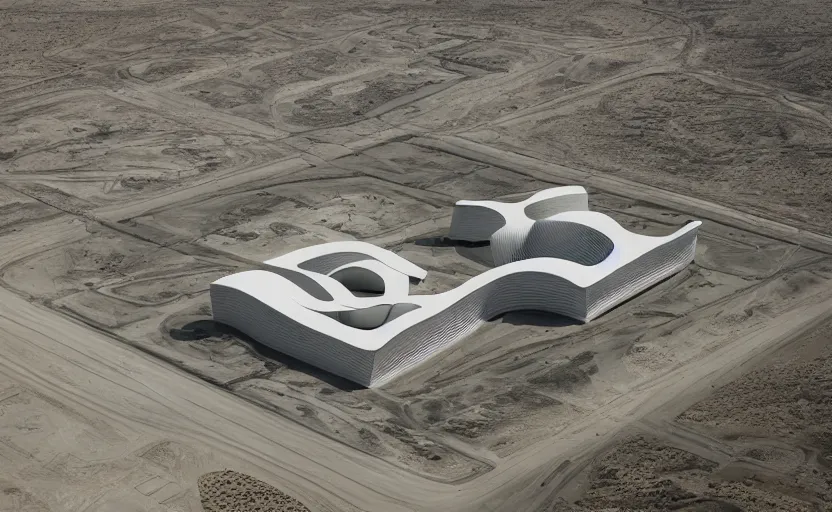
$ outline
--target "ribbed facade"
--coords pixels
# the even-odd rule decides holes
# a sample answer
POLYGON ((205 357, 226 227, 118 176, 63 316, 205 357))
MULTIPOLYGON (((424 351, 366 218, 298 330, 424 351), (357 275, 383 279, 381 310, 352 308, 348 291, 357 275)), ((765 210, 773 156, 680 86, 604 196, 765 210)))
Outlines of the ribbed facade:
POLYGON ((423 279, 427 273, 392 252, 361 242, 341 242, 305 248, 266 262, 274 271, 255 270, 224 277, 210 286, 214 320, 233 326, 258 341, 295 358, 365 386, 380 386, 473 333, 483 323, 510 311, 537 310, 563 315, 585 323, 681 269, 694 259, 698 222, 689 223, 668 237, 650 237, 630 233, 606 215, 587 211, 587 196, 583 187, 563 187, 541 192, 520 203, 460 201, 454 210, 450 238, 472 241, 489 241, 495 267, 448 292, 425 296, 408 295, 409 279, 423 279), (370 297, 356 292, 377 292, 370 297))

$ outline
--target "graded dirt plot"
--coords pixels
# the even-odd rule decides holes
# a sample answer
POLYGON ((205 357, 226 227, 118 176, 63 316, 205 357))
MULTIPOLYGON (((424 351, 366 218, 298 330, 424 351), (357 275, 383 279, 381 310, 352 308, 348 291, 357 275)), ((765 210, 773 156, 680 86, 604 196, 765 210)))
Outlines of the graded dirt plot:
POLYGON ((830 126, 825 122, 808 115, 786 102, 756 94, 728 83, 722 78, 684 74, 659 74, 635 79, 573 102, 511 120, 491 132, 477 135, 482 140, 519 148, 528 148, 528 153, 543 158, 556 158, 679 191, 694 189, 698 195, 734 205, 750 212, 775 218, 787 218, 800 225, 821 230, 832 213, 830 206, 832 162, 824 149, 830 134, 830 126))
POLYGON ((70 93, 54 102, 36 101, 2 117, 19 120, 13 129, 0 134, 0 141, 10 157, 0 162, 0 170, 7 174, 7 183, 50 204, 71 209, 86 210, 98 205, 120 201, 145 193, 160 192, 174 185, 179 186, 206 178, 211 174, 283 157, 281 150, 250 136, 233 136, 204 130, 167 117, 164 111, 157 113, 103 94, 70 93))
POLYGON ((472 42, 459 45, 449 49, 434 53, 436 57, 450 64, 456 64, 466 68, 475 68, 488 73, 507 72, 514 66, 521 64, 524 59, 530 56, 530 52, 523 47, 506 44, 497 47, 481 42, 472 42))
POLYGON ((757 4, 735 3, 716 6, 707 2, 691 2, 685 9, 699 15, 704 29, 700 55, 702 66, 727 72, 734 76, 752 79, 762 78, 793 93, 801 93, 828 99, 830 79, 828 40, 823 35, 830 29, 830 21, 822 5, 804 2, 799 9, 794 9, 790 4, 768 0, 757 4), (760 16, 757 10, 764 10, 767 15, 760 16))
POLYGON ((830 369, 830 324, 826 322, 803 334, 797 342, 769 358, 768 363, 716 391, 678 416, 677 424, 645 425, 652 435, 636 435, 617 444, 595 460, 582 478, 585 482, 575 510, 595 510, 613 507, 643 510, 824 510, 832 498, 832 419, 828 405, 828 377, 830 369))
POLYGON ((817 509, 814 504, 795 495, 794 490, 775 482, 761 482, 749 474, 744 477, 740 471, 732 475, 722 474, 717 463, 689 452, 669 446, 657 440, 640 436, 627 441, 597 460, 588 478, 588 490, 576 504, 576 510, 672 510, 695 511, 785 510, 810 512, 817 509))
POLYGON ((207 71, 216 68, 223 69, 226 65, 222 59, 212 59, 208 58, 204 59, 195 58, 187 59, 171 59, 159 58, 161 59, 143 60, 128 67, 127 70, 130 76, 137 78, 145 82, 158 83, 163 81, 170 82, 180 77, 207 71))
POLYGON ((360 76, 356 79, 342 82, 330 87, 319 88, 307 94, 298 95, 294 94, 275 102, 275 114, 281 118, 278 126, 289 131, 300 131, 345 123, 367 115, 379 115, 424 96, 428 96, 447 87, 446 81, 458 79, 459 75, 433 68, 412 66, 392 73, 372 73, 360 76))
POLYGON ((262 0, 188 6, 180 1, 72 2, 0 1, 0 213, 0 509, 45 512, 157 512, 209 510, 343 512, 678 510, 821 510, 831 501, 826 346, 832 300, 832 198, 829 9, 819 1, 718 2, 527 0, 276 2, 262 0), (453 204, 460 199, 522 200, 535 191, 562 185, 586 186, 592 209, 608 214, 634 233, 668 235, 693 218, 703 220, 692 265, 587 325, 535 312, 513 312, 486 322, 465 340, 380 389, 364 389, 264 346, 211 320, 209 283, 293 250, 331 241, 363 240, 396 252, 429 272, 411 294, 448 292, 489 268, 490 248, 447 239, 453 204))
POLYGON ((364 66, 343 53, 323 48, 291 53, 285 52, 268 60, 254 59, 251 67, 237 67, 201 81, 189 83, 180 88, 180 92, 197 101, 207 104, 213 108, 269 124, 273 124, 273 104, 280 99, 280 89, 297 82, 314 82, 337 74, 354 72, 364 66))
POLYGON ((479 459, 463 447, 459 449, 453 444, 410 424, 407 418, 400 415, 392 403, 383 401, 366 393, 359 393, 350 383, 325 375, 284 356, 283 363, 267 379, 253 378, 230 386, 234 392, 283 416, 294 420, 312 430, 333 438, 355 448, 424 476, 445 481, 463 481, 492 470, 492 464, 487 460, 479 459), (321 384, 320 379, 332 381, 332 386, 321 384))
MULTIPOLYGON (((803 449, 808 460, 828 472, 832 464, 832 412, 828 407, 830 360, 830 324, 825 324, 803 337, 795 346, 767 365, 720 389, 707 399, 697 404, 679 416, 678 421, 726 441, 746 445, 748 456, 775 465, 781 462, 789 469, 788 447, 778 449, 778 445, 792 445, 795 450, 803 449), (786 456, 784 461, 779 461, 784 451, 786 456), (772 445, 770 450, 765 449, 766 445, 772 445)), ((832 495, 826 494, 826 501, 832 500, 832 495)))
POLYGON ((105 38, 96 38, 93 42, 62 49, 50 57, 76 63, 85 63, 93 61, 102 62, 114 62, 133 55, 152 49, 161 47, 162 52, 181 50, 189 44, 214 35, 217 31, 212 27, 201 23, 197 16, 192 19, 185 18, 164 23, 153 23, 127 31, 120 31, 115 34, 105 38))
POLYGON ((408 143, 393 142, 370 148, 358 155, 351 155, 335 160, 334 164, 346 169, 361 171, 398 184, 447 196, 450 203, 454 202, 455 198, 464 197, 474 199, 499 197, 508 195, 535 191, 540 183, 523 175, 457 156, 408 143))
POLYGON ((10 231, 13 232, 20 229, 25 225, 38 222, 60 214, 60 212, 26 195, 11 189, 0 187, 0 235, 10 231))
POLYGON ((252 259, 262 261, 288 251, 290 247, 299 248, 320 241, 366 239, 387 233, 405 232, 410 224, 446 215, 436 203, 445 198, 440 196, 427 203, 408 189, 367 177, 356 177, 294 182, 235 194, 229 194, 184 208, 175 208, 134 219, 140 226, 151 225, 200 240, 200 244, 252 259))
MULTIPOLYGON (((190 275, 224 271, 228 269, 202 265, 194 258, 170 249, 149 248, 147 243, 105 228, 98 228, 89 233, 83 240, 43 252, 35 257, 18 261, 6 267, 0 277, 6 285, 17 291, 42 300, 53 301, 66 298, 72 294, 97 288, 108 295, 137 304, 159 304, 188 294, 192 291, 181 277, 190 275), (165 280, 171 281, 176 276, 180 276, 174 286, 164 287, 165 280), (154 277, 164 280, 161 286, 153 287, 154 277)), ((203 275, 196 283, 197 288, 205 288, 199 281, 209 276, 203 275)))

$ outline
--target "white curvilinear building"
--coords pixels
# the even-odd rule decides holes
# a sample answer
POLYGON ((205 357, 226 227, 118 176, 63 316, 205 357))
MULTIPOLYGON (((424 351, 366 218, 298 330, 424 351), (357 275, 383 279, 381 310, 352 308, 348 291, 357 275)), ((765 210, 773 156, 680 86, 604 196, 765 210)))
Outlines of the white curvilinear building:
POLYGON ((232 326, 269 347, 370 388, 381 385, 464 339, 486 321, 513 310, 537 310, 564 315, 585 323, 684 268, 693 260, 700 221, 688 222, 672 235, 657 237, 632 234, 607 215, 589 210, 584 187, 570 186, 541 191, 523 202, 459 201, 454 208, 449 238, 471 242, 490 242, 487 249, 495 266, 452 290, 434 295, 409 295, 410 281, 422 281, 427 272, 394 253, 364 242, 334 242, 308 247, 265 262, 271 270, 252 270, 226 276, 211 284, 210 293, 214 320, 232 326))

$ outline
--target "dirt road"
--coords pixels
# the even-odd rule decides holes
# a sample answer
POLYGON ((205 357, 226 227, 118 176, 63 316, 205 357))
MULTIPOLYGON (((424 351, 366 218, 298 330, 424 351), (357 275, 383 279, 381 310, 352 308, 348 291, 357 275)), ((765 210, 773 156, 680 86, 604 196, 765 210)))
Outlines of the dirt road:
MULTIPOLYGON (((2 427, 11 446, 26 446, 25 439, 37 432, 48 447, 50 458, 44 459, 45 447, 14 455, 32 460, 13 465, 12 477, 24 478, 28 468, 70 455, 82 465, 117 464, 128 479, 143 470, 129 462, 142 447, 171 442, 212 454, 202 463, 180 468, 181 500, 196 499, 189 491, 200 471, 232 467, 285 487, 316 510, 454 510, 517 510, 518 501, 524 510, 534 510, 547 495, 540 488, 561 485, 559 476, 631 422, 671 402, 677 407, 698 400, 716 382, 741 372, 750 361, 830 316, 832 297, 828 296, 785 315, 776 326, 738 338, 722 349, 644 385, 624 399, 611 402, 550 439, 526 449, 502 461, 492 472, 463 485, 451 486, 420 478, 317 434, 163 364, 2 290, 0 294, 0 330, 5 352, 0 364, 3 391, 0 406, 22 395, 34 396, 58 409, 53 417, 47 409, 33 410, 12 419, 5 414, 2 427), (80 443, 80 429, 96 438, 86 446, 80 443)), ((153 498, 95 478, 79 483, 97 502, 138 504, 153 498)), ((55 475, 42 472, 36 486, 46 486, 55 475)), ((62 490, 48 496, 38 495, 39 500, 59 499, 62 490)))

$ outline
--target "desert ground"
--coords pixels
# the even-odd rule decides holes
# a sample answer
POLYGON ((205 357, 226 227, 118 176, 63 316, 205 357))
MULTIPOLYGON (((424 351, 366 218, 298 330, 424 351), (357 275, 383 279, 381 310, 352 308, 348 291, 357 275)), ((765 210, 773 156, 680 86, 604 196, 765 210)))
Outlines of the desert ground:
POLYGON ((832 511, 832 9, 818 0, 516 0, 242 1, 0 0, 0 510, 31 512, 239 511, 311 512, 684 510, 695 511, 832 511), (587 325, 531 311, 496 318, 463 342, 380 389, 363 389, 290 358, 211 321, 208 287, 212 280, 298 248, 328 241, 364 240, 397 252, 430 272, 413 294, 448 290, 487 269, 473 253, 445 239, 454 202, 461 199, 519 200, 542 188, 575 184, 588 188, 592 209, 605 212, 638 234, 669 234, 691 218, 704 220, 693 265, 587 325))

